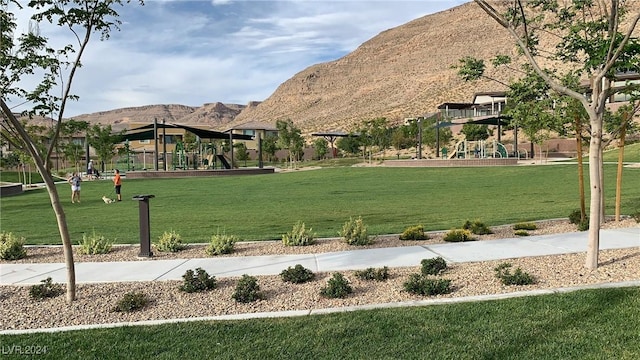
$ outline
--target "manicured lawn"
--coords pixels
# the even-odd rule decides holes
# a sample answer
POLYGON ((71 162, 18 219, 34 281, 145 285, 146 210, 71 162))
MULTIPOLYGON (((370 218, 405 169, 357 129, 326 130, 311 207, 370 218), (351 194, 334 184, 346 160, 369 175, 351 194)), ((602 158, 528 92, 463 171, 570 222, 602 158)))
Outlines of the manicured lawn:
POLYGON ((589 290, 572 293, 495 301, 408 308, 385 309, 303 317, 191 323, 10 336, 1 337, 3 349, 9 349, 10 345, 46 347, 47 353, 37 358, 54 359, 349 359, 608 359, 636 359, 640 357, 640 310, 640 287, 623 289, 589 290))
MULTIPOLYGON (((208 242, 213 234, 225 232, 245 240, 279 239, 300 219, 320 237, 335 237, 349 218, 361 216, 372 234, 400 233, 408 226, 423 224, 427 230, 439 230, 460 227, 464 221, 478 219, 490 225, 563 217, 579 207, 575 165, 468 168, 336 168, 252 176, 138 180, 123 180, 123 202, 105 205, 101 199, 102 194, 114 198, 110 180, 87 181, 82 184, 82 204, 70 204, 70 185, 61 183, 58 187, 74 243, 82 240, 82 234, 94 231, 120 243, 135 243, 139 241, 138 202, 131 199, 135 194, 152 194, 157 197, 150 200, 151 234, 153 241, 165 231, 175 230, 188 242, 208 242)), ((43 190, 34 190, 18 196, 3 198, 0 205, 1 230, 23 236, 31 244, 60 244, 59 235, 47 192, 43 190)), ((640 168, 624 168, 622 214, 629 214, 640 210, 640 168)), ((611 215, 614 204, 615 165, 606 165, 606 185, 607 213, 611 215)))
MULTIPOLYGON (((624 154, 624 162, 640 162, 640 143, 633 144, 627 145, 626 144, 624 154)), ((618 158, 618 154, 619 152, 617 148, 615 149, 606 151, 603 153, 604 161, 609 162, 617 162, 618 158)))

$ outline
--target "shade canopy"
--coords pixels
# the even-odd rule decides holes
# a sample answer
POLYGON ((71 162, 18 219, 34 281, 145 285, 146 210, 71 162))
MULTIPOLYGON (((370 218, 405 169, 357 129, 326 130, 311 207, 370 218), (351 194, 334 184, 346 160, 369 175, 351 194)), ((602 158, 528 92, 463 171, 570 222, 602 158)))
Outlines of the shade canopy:
POLYGON ((136 140, 150 140, 154 139, 154 125, 158 128, 180 128, 192 133, 202 139, 228 139, 230 138, 238 140, 253 140, 253 136, 241 134, 226 133, 210 130, 201 129, 193 127, 177 124, 151 124, 132 129, 123 135, 123 139, 131 141, 136 140))

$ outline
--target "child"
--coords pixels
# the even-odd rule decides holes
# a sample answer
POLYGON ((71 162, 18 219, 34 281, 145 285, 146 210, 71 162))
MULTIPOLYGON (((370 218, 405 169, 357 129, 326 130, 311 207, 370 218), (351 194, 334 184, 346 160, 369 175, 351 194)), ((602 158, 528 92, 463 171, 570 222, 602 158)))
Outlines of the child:
POLYGON ((117 195, 117 201, 121 201, 121 179, 120 174, 118 169, 115 169, 115 175, 113 180, 114 182, 115 192, 117 195))

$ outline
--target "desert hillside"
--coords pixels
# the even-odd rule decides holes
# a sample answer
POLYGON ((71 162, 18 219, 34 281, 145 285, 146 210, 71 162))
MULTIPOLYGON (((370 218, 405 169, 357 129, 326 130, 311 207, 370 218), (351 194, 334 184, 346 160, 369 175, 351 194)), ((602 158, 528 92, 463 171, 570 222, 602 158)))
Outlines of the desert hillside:
MULTIPOLYGON (((406 24, 387 30, 368 40, 351 53, 337 60, 310 66, 283 83, 265 100, 244 105, 212 103, 197 107, 177 105, 156 105, 115 110, 75 117, 79 120, 123 125, 129 122, 152 122, 155 117, 169 122, 208 125, 218 130, 225 130, 238 125, 251 122, 273 123, 281 119, 290 119, 306 134, 316 131, 352 130, 363 121, 383 116, 394 122, 400 122, 407 118, 435 112, 438 105, 447 102, 470 102, 474 93, 505 90, 500 84, 488 80, 468 83, 459 78, 452 66, 458 64, 458 60, 466 56, 488 60, 499 54, 516 55, 516 49, 506 31, 501 28, 474 3, 467 3, 447 10, 419 18, 406 24)), ((514 72, 504 71, 493 75, 503 82, 509 82, 510 77, 519 76, 514 72)), ((549 40, 542 37, 541 42, 549 40)))

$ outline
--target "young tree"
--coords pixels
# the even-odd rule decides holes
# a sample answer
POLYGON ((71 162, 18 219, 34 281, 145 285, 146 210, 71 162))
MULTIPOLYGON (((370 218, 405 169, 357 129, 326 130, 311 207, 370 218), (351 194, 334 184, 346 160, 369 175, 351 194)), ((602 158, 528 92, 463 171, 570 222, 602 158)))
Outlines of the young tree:
POLYGON ((326 139, 322 138, 318 137, 320 138, 315 139, 313 143, 314 153, 314 157, 318 160, 320 160, 324 158, 328 152, 328 143, 326 139))
POLYGON ((239 161, 244 161, 244 162, 245 168, 247 164, 247 160, 249 160, 249 154, 247 150, 246 144, 243 142, 239 142, 235 144, 234 144, 236 159, 239 161))
POLYGON ((590 206, 589 240, 585 265, 590 270, 598 267, 599 239, 604 204, 602 200, 603 180, 602 144, 603 122, 606 102, 614 93, 624 90, 627 86, 610 86, 618 71, 640 71, 640 41, 632 36, 640 17, 640 8, 635 1, 604 0, 596 1, 571 1, 543 0, 531 1, 517 0, 498 2, 483 0, 474 0, 483 11, 507 31, 514 40, 518 48, 536 73, 555 91, 578 100, 588 113, 591 134, 589 150, 590 206), (589 80, 589 93, 580 92, 563 85, 553 71, 545 71, 545 67, 563 69, 589 80), (546 42, 539 41, 541 34, 545 34, 546 42))
MULTIPOLYGON (((122 132, 113 134, 111 125, 102 126, 96 123, 87 130, 87 136, 89 140, 89 144, 94 148, 100 160, 104 164, 109 163, 116 154, 116 146, 122 141, 122 137, 124 130, 122 132)), ((103 167, 100 171, 106 171, 103 167)))
POLYGON ((275 155, 278 148, 277 141, 278 143, 278 139, 277 135, 269 134, 262 141, 262 150, 267 156, 269 162, 273 162, 275 159, 275 155))
POLYGON ((465 123, 462 128, 461 133, 464 134, 466 139, 470 141, 474 141, 485 140, 489 138, 492 134, 487 125, 465 123))
POLYGON ((86 132, 88 128, 89 124, 84 121, 68 120, 61 125, 61 136, 59 139, 59 148, 61 148, 66 160, 71 160, 74 166, 76 171, 79 171, 79 163, 84 153, 84 149, 81 143, 75 140, 73 135, 78 135, 82 132, 86 132))
POLYGON ((16 13, 25 10, 19 1, 10 0, 11 9, 8 2, 3 2, 0 18, 0 90, 0 106, 4 119, 20 141, 20 145, 32 158, 45 183, 56 218, 61 238, 67 271, 67 286, 66 299, 69 304, 76 298, 75 269, 71 241, 63 208, 53 179, 49 171, 51 155, 60 133, 67 101, 78 97, 71 94, 71 88, 76 70, 80 67, 80 60, 94 32, 100 34, 102 39, 107 39, 112 29, 118 29, 119 21, 115 7, 129 1, 123 0, 33 0, 28 3, 29 10, 24 12, 33 12, 30 31, 15 38, 13 33, 16 28, 16 13), (36 142, 29 134, 8 105, 12 101, 18 105, 27 103, 32 105, 31 109, 23 113, 27 116, 57 114, 57 124, 46 154, 39 150, 36 142), (75 36, 77 44, 54 49, 49 46, 48 39, 40 34, 35 24, 44 21, 69 29, 75 36), (30 89, 23 87, 30 83, 26 79, 34 80, 37 85, 30 89))
POLYGON ((304 145, 304 140, 301 134, 301 130, 294 125, 292 120, 288 119, 287 121, 279 120, 275 123, 278 130, 278 141, 281 148, 288 149, 290 165, 293 166, 304 145))

